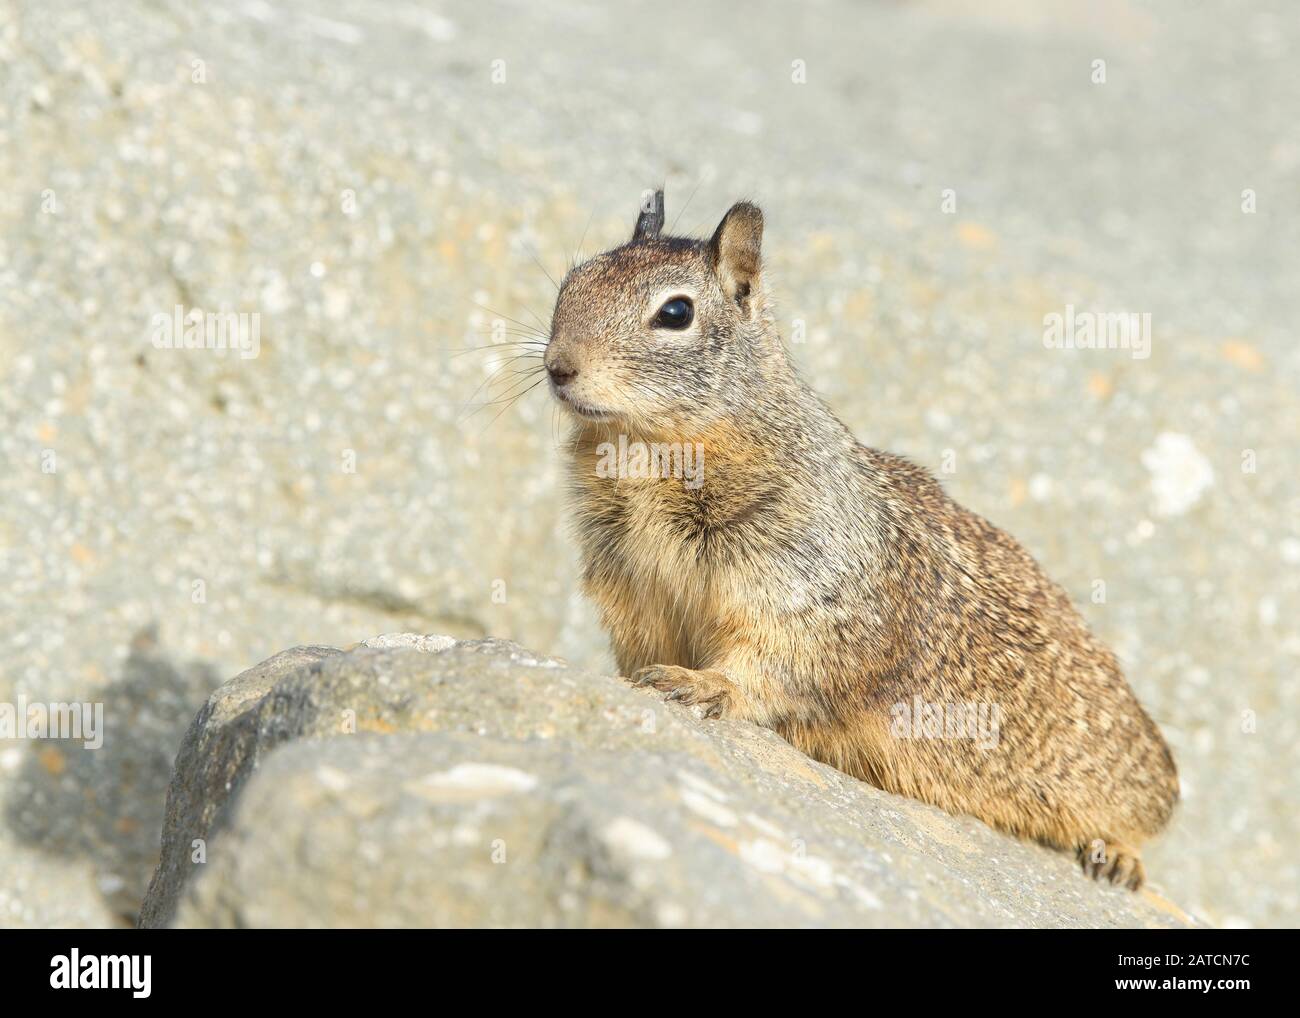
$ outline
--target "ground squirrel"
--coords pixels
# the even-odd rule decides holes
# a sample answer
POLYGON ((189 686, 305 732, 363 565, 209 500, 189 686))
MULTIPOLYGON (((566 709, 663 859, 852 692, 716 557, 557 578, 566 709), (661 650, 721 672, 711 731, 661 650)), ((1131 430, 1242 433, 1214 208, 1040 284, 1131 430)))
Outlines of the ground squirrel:
POLYGON ((1139 846, 1167 823, 1178 796, 1177 770, 1164 740, 1129 688, 1113 655, 1092 635, 1066 595, 1012 537, 953 502, 926 471, 899 457, 863 446, 797 374, 786 356, 761 274, 762 213, 747 201, 732 206, 708 241, 664 235, 662 192, 645 202, 631 241, 572 268, 560 286, 544 360, 552 392, 574 417, 570 482, 586 592, 598 606, 622 674, 714 716, 742 718, 773 729, 805 753, 883 789, 977 817, 996 828, 1076 852, 1087 874, 1136 889, 1144 881, 1139 846), (997 723, 989 740, 951 722, 985 708, 997 723), (660 467, 694 461, 694 475, 660 467), (642 470, 627 470, 629 446, 642 470))

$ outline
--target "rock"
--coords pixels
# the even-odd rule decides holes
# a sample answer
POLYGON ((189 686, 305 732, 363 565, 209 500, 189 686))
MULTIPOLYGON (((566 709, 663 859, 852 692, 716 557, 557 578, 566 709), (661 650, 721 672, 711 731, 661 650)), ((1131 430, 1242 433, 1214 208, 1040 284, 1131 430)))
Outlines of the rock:
POLYGON ((445 639, 388 637, 345 653, 317 646, 286 651, 231 680, 213 694, 185 735, 168 795, 160 864, 141 909, 141 926, 542 926, 546 927, 955 926, 1179 926, 1191 920, 1152 893, 1136 895, 1085 881, 1070 857, 1002 836, 977 822, 879 791, 804 756, 771 732, 741 721, 703 721, 692 709, 497 640, 463 641, 433 652, 445 639))
POLYGON ((301 647, 287 650, 238 675, 213 692, 190 725, 177 756, 167 796, 162 842, 162 856, 151 882, 140 917, 141 924, 149 924, 146 909, 160 887, 174 887, 197 839, 205 838, 221 808, 257 761, 248 754, 256 740, 256 732, 249 731, 277 680, 309 668, 327 657, 341 653, 333 648, 301 647))

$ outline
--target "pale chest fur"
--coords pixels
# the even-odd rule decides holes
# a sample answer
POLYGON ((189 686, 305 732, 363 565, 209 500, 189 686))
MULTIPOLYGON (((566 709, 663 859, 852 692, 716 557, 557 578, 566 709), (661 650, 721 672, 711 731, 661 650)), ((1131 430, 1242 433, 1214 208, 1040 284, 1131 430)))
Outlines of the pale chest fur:
POLYGON ((806 716, 820 700, 826 662, 843 658, 843 641, 862 620, 848 587, 860 587, 859 554, 828 563, 826 542, 811 536, 828 530, 826 522, 809 518, 810 500, 788 498, 788 469, 728 435, 726 443, 713 443, 706 458, 707 491, 691 490, 676 478, 610 477, 599 469, 598 439, 576 443, 570 469, 570 502, 583 553, 584 590, 597 607, 622 673, 651 665, 674 665, 694 669, 715 669, 733 677, 751 697, 769 707, 772 717, 806 716))
POLYGON ((603 479, 575 464, 576 496, 575 515, 580 527, 584 572, 584 590, 600 611, 621 670, 626 673, 648 664, 676 664, 693 668, 703 667, 718 649, 720 634, 726 630, 736 610, 716 569, 702 553, 700 538, 691 536, 692 514, 681 494, 681 482, 671 479, 603 479))

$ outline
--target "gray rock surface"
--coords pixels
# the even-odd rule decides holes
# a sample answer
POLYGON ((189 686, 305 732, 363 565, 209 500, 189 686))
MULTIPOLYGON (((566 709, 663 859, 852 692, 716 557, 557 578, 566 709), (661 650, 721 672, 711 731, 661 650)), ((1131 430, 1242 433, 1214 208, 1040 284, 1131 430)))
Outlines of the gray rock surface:
POLYGON ((1300 916, 1300 407, 1300 218, 1297 207, 1300 24, 1289 0, 1258 0, 1245 9, 1175 1, 750 3, 742 19, 722 5, 650 0, 618 5, 420 0, 113 0, 0 0, 0 699, 96 698, 123 741, 143 711, 153 752, 105 747, 129 768, 74 763, 52 783, 44 745, 0 744, 0 926, 112 925, 143 892, 145 818, 159 816, 171 761, 201 687, 293 644, 342 646, 391 630, 506 636, 607 674, 605 639, 581 602, 561 503, 554 414, 542 390, 467 416, 467 407, 511 392, 487 381, 497 354, 464 352, 545 322, 556 276, 577 248, 589 253, 625 239, 641 189, 666 181, 670 224, 705 232, 738 195, 758 199, 767 214, 766 256, 795 358, 859 437, 935 470, 953 496, 1022 539, 1114 648, 1177 755, 1185 794, 1170 831, 1147 854, 1174 899, 1215 925, 1294 925, 1300 916), (258 358, 154 348, 150 322, 177 306, 261 314, 258 358), (1043 317, 1066 308, 1152 313, 1152 354, 1043 348, 1043 317), (157 624, 153 685, 133 685, 131 635, 157 624), (684 26, 678 45, 645 46, 646 26, 684 26), (71 804, 114 802, 109 820, 71 804))
POLYGON ((1069 857, 1004 837, 976 822, 876 790, 801 755, 772 732, 742 722, 701 720, 693 710, 501 641, 469 641, 444 650, 298 648, 278 655, 220 687, 195 719, 181 747, 168 796, 160 865, 140 912, 143 926, 871 926, 1180 926, 1191 920, 1155 893, 1135 894, 1087 882, 1069 857))
POLYGON ((152 629, 136 635, 119 677, 99 695, 105 705, 101 747, 87 749, 81 741, 34 741, 26 750, 13 746, 4 751, 13 755, 1 819, 14 839, 13 851, 4 859, 0 906, 8 904, 13 925, 102 926, 101 908, 112 925, 131 925, 136 919, 141 894, 156 866, 165 795, 179 734, 219 680, 205 663, 174 664, 159 648, 152 629), (14 897, 17 888, 35 890, 31 900, 14 897))

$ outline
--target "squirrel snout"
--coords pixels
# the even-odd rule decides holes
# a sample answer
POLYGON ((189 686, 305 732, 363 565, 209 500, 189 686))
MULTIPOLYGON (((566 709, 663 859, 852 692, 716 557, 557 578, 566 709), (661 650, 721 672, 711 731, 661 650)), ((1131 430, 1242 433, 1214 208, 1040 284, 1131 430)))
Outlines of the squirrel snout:
POLYGON ((561 386, 571 382, 579 373, 577 367, 562 357, 548 358, 545 366, 548 374, 553 384, 561 386))

